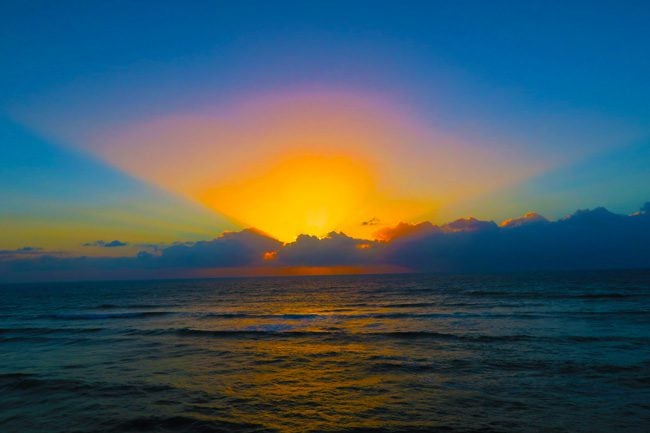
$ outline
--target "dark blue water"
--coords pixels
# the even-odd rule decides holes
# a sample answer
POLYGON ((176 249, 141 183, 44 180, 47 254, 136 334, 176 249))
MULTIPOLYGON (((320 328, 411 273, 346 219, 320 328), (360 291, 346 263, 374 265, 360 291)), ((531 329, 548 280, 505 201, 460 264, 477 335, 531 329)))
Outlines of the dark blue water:
POLYGON ((0 432, 406 432, 410 431, 471 432, 650 432, 650 272, 602 272, 511 275, 435 276, 428 275, 324 277, 52 284, 0 286, 0 432))

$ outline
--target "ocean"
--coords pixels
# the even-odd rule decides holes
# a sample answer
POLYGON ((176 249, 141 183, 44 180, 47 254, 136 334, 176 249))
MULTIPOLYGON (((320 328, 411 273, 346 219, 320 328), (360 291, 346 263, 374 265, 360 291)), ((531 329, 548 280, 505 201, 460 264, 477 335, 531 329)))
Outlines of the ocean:
POLYGON ((215 432, 369 432, 650 432, 650 271, 479 275, 422 275, 346 276, 0 285, 0 433, 215 432))

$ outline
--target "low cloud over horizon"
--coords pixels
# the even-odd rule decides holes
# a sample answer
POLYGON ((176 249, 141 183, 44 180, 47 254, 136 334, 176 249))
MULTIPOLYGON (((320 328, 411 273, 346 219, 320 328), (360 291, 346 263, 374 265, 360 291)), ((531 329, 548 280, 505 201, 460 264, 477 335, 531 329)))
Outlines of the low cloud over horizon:
MULTIPOLYGON (((580 210, 560 220, 551 221, 533 212, 498 223, 472 218, 462 218, 440 226, 427 222, 417 224, 403 223, 377 230, 375 240, 358 239, 339 232, 332 232, 323 237, 301 235, 293 242, 283 243, 254 228, 224 233, 215 239, 191 243, 178 243, 139 253, 130 257, 73 257, 32 247, 0 251, 0 282, 56 280, 205 277, 214 276, 384 272, 500 272, 505 271, 640 268, 650 268, 650 202, 632 215, 615 214, 602 207, 589 210, 580 210)), ((88 242, 84 246, 116 247, 127 246, 127 242, 115 240, 88 242)))
POLYGON ((89 242, 82 244, 82 246, 87 247, 97 247, 110 248, 123 247, 128 245, 128 243, 117 240, 110 241, 96 240, 98 241, 89 242))

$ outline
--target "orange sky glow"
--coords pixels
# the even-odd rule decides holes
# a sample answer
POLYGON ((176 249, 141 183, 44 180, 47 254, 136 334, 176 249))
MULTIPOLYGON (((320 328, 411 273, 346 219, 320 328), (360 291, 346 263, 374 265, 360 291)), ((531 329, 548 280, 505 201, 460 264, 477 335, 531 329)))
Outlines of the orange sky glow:
POLYGON ((135 124, 110 134, 99 134, 91 143, 91 150, 105 160, 136 177, 201 203, 227 217, 239 227, 256 227, 285 242, 293 241, 300 233, 322 236, 331 231, 343 231, 352 236, 371 239, 378 229, 406 221, 438 220, 446 218, 441 212, 454 203, 526 177, 536 169, 535 163, 522 161, 513 165, 513 157, 507 158, 447 135, 418 121, 408 110, 375 97, 332 92, 296 92, 278 95, 267 95, 215 110, 212 114, 169 116, 135 124))

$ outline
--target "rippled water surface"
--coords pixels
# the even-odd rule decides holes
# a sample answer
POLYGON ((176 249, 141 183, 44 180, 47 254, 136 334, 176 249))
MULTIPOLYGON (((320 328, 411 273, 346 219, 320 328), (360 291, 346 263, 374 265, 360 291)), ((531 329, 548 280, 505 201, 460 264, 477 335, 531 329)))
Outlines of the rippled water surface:
POLYGON ((650 272, 603 272, 514 275, 437 276, 433 275, 319 277, 53 284, 0 286, 0 432, 104 432, 518 432, 522 431, 578 432, 650 432, 650 272))

